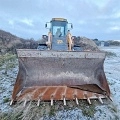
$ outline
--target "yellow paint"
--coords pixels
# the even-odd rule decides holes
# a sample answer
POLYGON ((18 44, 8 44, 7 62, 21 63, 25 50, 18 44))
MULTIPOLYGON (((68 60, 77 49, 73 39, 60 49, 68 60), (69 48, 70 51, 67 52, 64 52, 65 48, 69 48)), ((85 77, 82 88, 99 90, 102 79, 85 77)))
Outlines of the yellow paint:
POLYGON ((58 45, 59 44, 63 43, 63 40, 57 40, 58 45))
POLYGON ((67 19, 61 18, 52 18, 52 22, 53 20, 60 21, 67 21, 67 19))

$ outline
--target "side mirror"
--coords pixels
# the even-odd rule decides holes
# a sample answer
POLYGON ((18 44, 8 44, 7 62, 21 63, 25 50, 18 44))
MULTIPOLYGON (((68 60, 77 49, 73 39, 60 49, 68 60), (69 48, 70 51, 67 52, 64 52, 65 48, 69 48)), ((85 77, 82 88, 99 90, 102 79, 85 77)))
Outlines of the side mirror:
POLYGON ((68 25, 68 30, 74 29, 73 28, 73 27, 72 23, 68 23, 67 27, 68 25))
POLYGON ((47 28, 47 22, 45 25, 45 28, 47 28))
POLYGON ((52 23, 48 22, 45 24, 45 28, 50 29, 51 28, 51 24, 52 23))

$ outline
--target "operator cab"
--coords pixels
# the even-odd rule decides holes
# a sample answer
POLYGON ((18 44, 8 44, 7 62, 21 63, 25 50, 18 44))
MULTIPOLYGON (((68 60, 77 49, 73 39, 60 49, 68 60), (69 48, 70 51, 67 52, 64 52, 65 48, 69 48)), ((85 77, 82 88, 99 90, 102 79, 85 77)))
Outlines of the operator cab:
POLYGON ((67 33, 67 23, 68 23, 66 19, 62 19, 62 21, 57 19, 56 21, 56 19, 52 19, 51 21, 51 25, 52 31, 51 31, 53 36, 56 37, 61 37, 66 35, 67 33))
POLYGON ((53 37, 65 37, 67 34, 68 30, 72 29, 73 27, 74 26, 70 23, 68 23, 67 19, 61 18, 52 18, 52 20, 51 21, 46 23, 45 26, 45 27, 49 29, 52 34, 53 37))
POLYGON ((70 34, 70 30, 74 28, 73 27, 72 23, 68 23, 67 19, 61 18, 52 18, 52 20, 51 21, 46 23, 45 26, 45 28, 49 29, 48 36, 47 35, 43 35, 42 38, 47 42, 43 43, 40 43, 38 47, 36 48, 39 50, 55 50, 59 51, 70 50, 80 50, 80 51, 82 50, 80 46, 78 46, 72 45, 75 43, 69 42, 67 41, 72 41, 72 35, 70 34), (68 37, 69 35, 69 39, 68 37))
POLYGON ((68 44, 66 38, 67 34, 69 31, 69 30, 73 28, 72 24, 70 23, 68 23, 67 19, 61 18, 52 18, 52 19, 51 21, 46 23, 45 26, 48 30, 49 28, 48 42, 47 44, 50 49, 55 50, 61 51, 62 50, 68 50, 68 44))

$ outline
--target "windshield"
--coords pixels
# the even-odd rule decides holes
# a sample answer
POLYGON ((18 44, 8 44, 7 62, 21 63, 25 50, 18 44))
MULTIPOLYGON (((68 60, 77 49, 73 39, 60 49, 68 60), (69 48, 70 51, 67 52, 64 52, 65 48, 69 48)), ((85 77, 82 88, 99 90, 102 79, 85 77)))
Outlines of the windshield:
POLYGON ((58 21, 52 21, 52 33, 53 35, 58 37, 63 36, 67 35, 66 34, 66 23, 68 22, 58 21))
POLYGON ((57 36, 61 37, 59 36, 64 36, 65 35, 64 32, 64 27, 58 26, 53 26, 53 35, 57 36))

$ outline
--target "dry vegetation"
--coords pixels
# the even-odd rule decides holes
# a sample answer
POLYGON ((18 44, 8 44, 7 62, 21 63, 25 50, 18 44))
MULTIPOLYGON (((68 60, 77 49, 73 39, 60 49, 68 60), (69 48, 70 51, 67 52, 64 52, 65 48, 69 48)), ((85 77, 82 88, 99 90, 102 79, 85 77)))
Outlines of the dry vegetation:
POLYGON ((42 118, 46 120, 46 119, 48 120, 53 117, 57 118, 57 120, 58 120, 57 116, 57 112, 62 110, 64 111, 68 111, 74 109, 81 109, 84 116, 90 117, 91 118, 93 117, 96 111, 95 109, 95 105, 94 104, 92 105, 87 105, 89 104, 85 101, 79 101, 80 104, 81 105, 77 106, 74 101, 71 101, 67 102, 67 106, 63 106, 63 102, 61 101, 59 101, 54 103, 54 106, 50 106, 50 102, 41 102, 40 106, 38 107, 37 108, 36 102, 28 102, 26 106, 24 108, 23 103, 17 103, 17 105, 14 105, 13 108, 14 108, 11 112, 5 113, 0 114, 0 120, 40 120, 38 119, 42 118))
POLYGON ((31 38, 32 39, 26 39, 20 38, 16 36, 11 34, 11 33, 6 32, 2 30, 0 30, 0 54, 4 54, 8 52, 15 53, 16 53, 16 49, 21 48, 29 48, 33 49, 37 48, 38 44, 38 41, 35 41, 35 40, 31 38))

